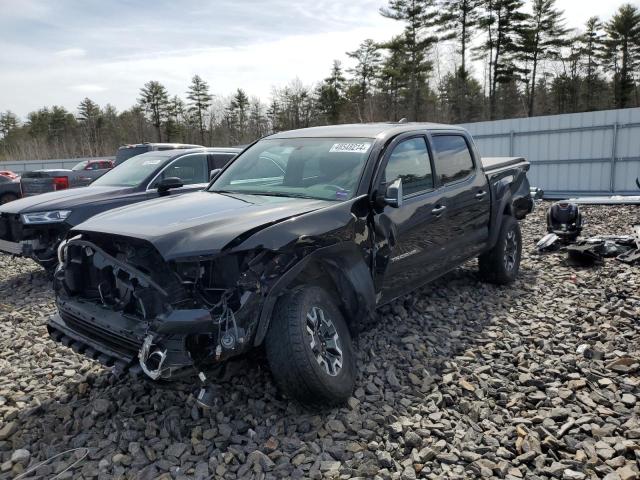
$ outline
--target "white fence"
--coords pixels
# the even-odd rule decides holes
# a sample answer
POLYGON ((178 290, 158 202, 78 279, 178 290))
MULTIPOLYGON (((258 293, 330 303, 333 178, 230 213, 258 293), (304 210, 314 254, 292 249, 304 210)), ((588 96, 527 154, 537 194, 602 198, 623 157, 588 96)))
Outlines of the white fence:
POLYGON ((636 181, 640 174, 640 108, 627 109, 483 122, 462 125, 473 135, 482 156, 525 156, 532 164, 529 178, 531 185, 542 188, 548 198, 559 198, 578 195, 640 194, 636 181))
POLYGON ((91 157, 85 158, 63 159, 37 160, 9 161, 0 161, 0 170, 10 170, 17 173, 42 169, 70 169, 77 164, 83 161, 97 158, 102 159, 114 159, 114 156, 108 156, 104 157, 91 157))

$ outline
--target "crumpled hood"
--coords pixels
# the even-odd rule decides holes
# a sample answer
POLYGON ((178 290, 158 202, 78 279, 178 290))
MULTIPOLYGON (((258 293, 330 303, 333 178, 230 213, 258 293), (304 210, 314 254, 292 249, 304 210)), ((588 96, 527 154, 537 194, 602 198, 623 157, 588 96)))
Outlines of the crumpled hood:
POLYGON ((335 202, 323 200, 236 194, 230 195, 200 191, 175 197, 166 197, 116 209, 95 216, 77 226, 74 231, 94 232, 126 236, 145 240, 153 244, 162 256, 167 260, 183 257, 216 253, 241 236, 245 237, 281 221, 335 204, 335 202))
POLYGON ((100 186, 87 186, 50 192, 19 199, 0 206, 0 211, 12 214, 16 214, 56 210, 72 210, 74 207, 113 198, 119 195, 126 195, 133 192, 131 188, 100 186))

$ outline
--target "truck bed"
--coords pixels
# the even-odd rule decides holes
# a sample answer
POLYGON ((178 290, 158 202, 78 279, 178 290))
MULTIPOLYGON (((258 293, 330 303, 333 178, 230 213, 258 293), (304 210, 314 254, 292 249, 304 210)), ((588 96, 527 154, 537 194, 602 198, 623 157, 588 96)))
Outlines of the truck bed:
POLYGON ((482 157, 481 160, 483 168, 485 172, 489 172, 497 170, 503 168, 515 165, 522 163, 527 164, 528 162, 522 157, 482 157))

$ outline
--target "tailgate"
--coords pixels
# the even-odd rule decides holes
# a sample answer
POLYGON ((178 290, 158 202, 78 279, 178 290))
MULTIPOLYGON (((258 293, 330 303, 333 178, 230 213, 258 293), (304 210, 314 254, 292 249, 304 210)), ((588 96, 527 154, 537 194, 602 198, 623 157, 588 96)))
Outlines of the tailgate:
POLYGON ((50 176, 29 174, 21 177, 21 188, 23 197, 25 197, 53 191, 55 190, 54 185, 54 179, 50 176))

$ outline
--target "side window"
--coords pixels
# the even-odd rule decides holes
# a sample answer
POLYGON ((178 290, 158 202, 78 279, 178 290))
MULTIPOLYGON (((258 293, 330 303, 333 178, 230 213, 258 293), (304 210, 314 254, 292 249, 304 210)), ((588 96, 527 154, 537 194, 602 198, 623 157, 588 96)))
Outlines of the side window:
POLYGON ((435 170, 442 184, 452 183, 469 177, 474 172, 474 166, 472 156, 466 141, 461 135, 435 135, 432 140, 434 157, 435 170))
POLYGON ((397 145, 392 152, 387 163, 384 176, 388 185, 398 178, 402 178, 403 192, 405 197, 415 193, 432 189, 434 185, 427 147, 423 137, 409 139, 402 142, 397 145))
POLYGON ((223 168, 230 160, 234 158, 235 154, 212 154, 213 163, 214 167, 212 168, 223 168))
POLYGON ((185 156, 178 159, 162 171, 152 187, 160 180, 171 177, 177 177, 181 179, 185 185, 207 183, 209 174, 207 167, 207 160, 205 154, 194 154, 185 156))

